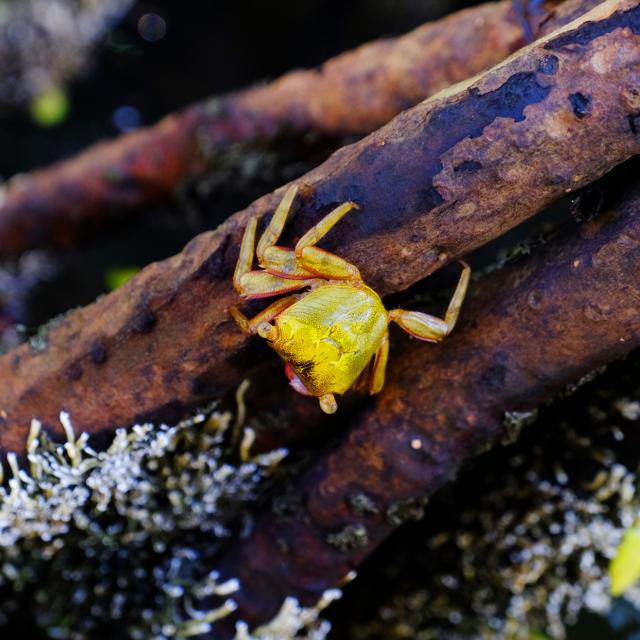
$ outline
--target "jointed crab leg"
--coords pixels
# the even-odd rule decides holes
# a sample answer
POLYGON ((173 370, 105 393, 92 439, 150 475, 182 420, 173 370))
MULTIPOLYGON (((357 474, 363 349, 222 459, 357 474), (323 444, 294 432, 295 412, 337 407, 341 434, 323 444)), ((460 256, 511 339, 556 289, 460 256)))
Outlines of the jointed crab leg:
POLYGON ((312 245, 319 241, 348 211, 359 207, 353 202, 343 203, 328 214, 321 220, 298 241, 295 251, 275 245, 281 234, 298 190, 296 184, 289 188, 274 214, 267 228, 261 237, 255 250, 259 263, 265 270, 252 270, 257 224, 257 218, 250 219, 245 230, 234 275, 234 286, 243 297, 254 298, 266 297, 290 292, 307 286, 307 281, 318 275, 327 279, 352 280, 360 280, 359 270, 344 259, 312 245))
MULTIPOLYGON (((313 279, 313 274, 302 270, 297 273, 295 279, 291 279, 262 270, 252 270, 257 222, 257 218, 252 218, 248 221, 242 241, 233 280, 235 289, 243 296, 247 298, 262 298, 291 292, 308 286, 308 279, 313 279)), ((278 216, 284 222, 297 189, 295 186, 290 188, 285 196, 285 206, 279 206, 274 217, 278 216)), ((277 237, 278 229, 280 222, 276 221, 276 227, 267 230, 260 240, 261 243, 267 235, 268 242, 277 237)), ((273 251, 277 247, 266 247, 273 251)), ((294 257, 293 252, 288 252, 294 257)))
POLYGON ((257 255, 261 265, 272 274, 289 279, 304 279, 314 275, 330 279, 361 279, 358 269, 342 258, 314 246, 345 214, 358 206, 351 202, 343 203, 324 217, 299 240, 294 251, 275 245, 280 236, 296 192, 292 186, 287 193, 258 244, 257 255))
POLYGON ((271 246, 265 250, 262 263, 265 269, 273 275, 288 279, 306 279, 314 277, 314 274, 300 266, 299 262, 293 250, 278 246, 271 246))
POLYGON ((275 296, 305 288, 313 283, 313 275, 309 280, 291 279, 284 279, 280 277, 261 270, 257 270, 244 274, 239 284, 236 288, 242 296, 248 299, 257 299, 275 296))
POLYGON ((291 209, 291 207, 298 191, 297 185, 292 185, 287 191, 272 217, 268 226, 262 235, 258 243, 256 250, 256 255, 261 265, 262 265, 266 250, 276 244, 281 234, 291 209))
POLYGON ((303 268, 317 276, 330 280, 361 280, 359 270, 352 264, 342 258, 315 246, 306 247, 300 252, 299 263, 303 268))
POLYGON ((305 270, 310 272, 317 276, 332 280, 360 280, 360 274, 357 268, 347 261, 325 250, 314 246, 319 241, 350 211, 359 207, 353 202, 347 202, 340 205, 323 218, 305 234, 300 239, 294 248, 298 266, 305 270))
POLYGON ((242 293, 242 280, 245 275, 251 272, 254 258, 254 248, 257 225, 257 218, 251 218, 248 222, 244 233, 240 249, 239 256, 234 273, 233 281, 234 287, 238 292, 242 293))
POLYGON ((302 251, 305 247, 309 247, 318 243, 342 218, 345 214, 354 209, 359 209, 358 205, 352 202, 345 202, 334 209, 318 222, 315 226, 310 229, 301 237, 296 245, 295 250, 296 255, 300 256, 302 251))
POLYGON ((416 311, 407 311, 400 309, 396 309, 389 312, 389 319, 395 322, 408 333, 419 339, 432 342, 439 342, 452 331, 458 319, 462 303, 468 286, 470 275, 470 267, 463 262, 463 270, 455 291, 450 302, 444 319, 416 311))
POLYGON ((389 350, 389 343, 388 332, 382 337, 374 358, 374 362, 369 381, 369 393, 372 395, 379 393, 384 386, 385 380, 385 374, 389 350))
POLYGON ((241 329, 250 335, 254 335, 258 333, 258 328, 264 323, 268 323, 297 301, 296 296, 289 296, 275 301, 259 313, 249 320, 237 307, 232 307, 229 312, 241 329))
POLYGON ((463 261, 459 261, 463 268, 463 269, 453 295, 448 306, 445 316, 445 322, 449 328, 449 332, 451 332, 457 322, 470 280, 471 270, 468 264, 463 261))

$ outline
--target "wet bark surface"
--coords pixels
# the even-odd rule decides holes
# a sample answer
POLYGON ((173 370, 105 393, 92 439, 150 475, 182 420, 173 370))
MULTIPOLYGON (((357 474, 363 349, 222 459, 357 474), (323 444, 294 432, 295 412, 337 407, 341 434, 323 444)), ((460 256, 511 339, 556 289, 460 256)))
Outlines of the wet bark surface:
MULTIPOLYGON (((399 340, 391 354, 387 383, 379 397, 353 420, 340 443, 311 463, 308 469, 291 483, 293 488, 257 517, 251 538, 231 545, 218 564, 225 575, 241 579, 238 616, 255 624, 273 617, 285 596, 295 596, 308 605, 317 601, 324 590, 338 584, 404 521, 420 517, 425 500, 454 477, 463 463, 482 452, 505 434, 504 412, 531 410, 586 374, 640 345, 640 319, 636 311, 640 300, 640 194, 631 172, 609 209, 574 235, 554 240, 527 259, 475 282, 458 327, 440 346, 399 340)), ((226 626, 220 627, 214 637, 224 637, 226 626)))
MULTIPOLYGON (((638 127, 640 72, 639 6, 637 1, 609 0, 569 26, 527 47, 504 63, 469 82, 459 84, 405 112, 374 134, 340 151, 300 180, 300 205, 285 242, 300 235, 336 204, 352 199, 362 208, 345 219, 324 245, 358 265, 366 281, 383 295, 400 292, 446 263, 495 238, 565 194, 586 185, 640 150, 638 127)), ((190 408, 235 387, 259 360, 272 356, 264 345, 243 336, 228 315, 228 308, 239 301, 230 283, 242 233, 249 217, 269 215, 283 195, 284 187, 233 216, 216 230, 196 237, 179 255, 148 267, 119 290, 55 322, 38 342, 21 346, 0 358, 1 447, 21 450, 32 417, 38 417, 50 428, 57 431, 57 416, 61 409, 70 412, 77 428, 93 433, 150 419, 172 419, 190 408)))
POLYGON ((503 60, 525 43, 525 30, 530 36, 564 24, 594 6, 596 0, 570 0, 559 8, 544 5, 535 12, 514 9, 508 0, 475 7, 427 24, 402 37, 377 41, 332 59, 316 70, 292 72, 267 85, 201 102, 169 116, 156 125, 92 147, 76 157, 9 181, 0 205, 0 256, 14 255, 30 247, 71 246, 109 220, 140 212, 145 206, 170 198, 183 183, 207 171, 216 171, 227 153, 237 153, 238 144, 248 148, 274 147, 291 138, 298 139, 308 133, 325 138, 330 149, 342 137, 365 134, 381 126, 400 112, 447 86, 471 76, 503 60))

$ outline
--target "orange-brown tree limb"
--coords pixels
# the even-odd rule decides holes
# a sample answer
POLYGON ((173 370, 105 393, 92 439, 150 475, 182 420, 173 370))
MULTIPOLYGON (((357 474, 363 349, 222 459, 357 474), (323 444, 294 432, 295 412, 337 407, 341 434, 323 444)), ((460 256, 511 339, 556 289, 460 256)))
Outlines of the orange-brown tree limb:
MULTIPOLYGON (((573 236, 553 241, 530 257, 474 283, 457 329, 442 343, 432 347, 398 338, 391 355, 387 384, 376 400, 357 416, 339 444, 314 461, 300 477, 290 479, 286 499, 289 509, 265 509, 255 520, 251 537, 232 542, 217 565, 226 577, 240 578, 242 589, 234 598, 240 605, 238 616, 254 624, 271 618, 287 595, 309 604, 317 602, 324 590, 336 586, 352 571, 399 525, 404 516, 415 514, 429 497, 456 474, 462 464, 505 436, 504 412, 531 410, 589 372, 640 346, 640 189, 635 178, 639 166, 637 162, 610 208, 573 236)), ((224 629, 215 629, 215 639, 224 638, 224 629)))
MULTIPOLYGON (((288 240, 298 237, 337 203, 352 199, 362 207, 328 237, 327 247, 360 267, 364 279, 383 295, 401 291, 445 264, 505 232, 561 196, 593 181, 640 150, 640 0, 608 0, 572 24, 538 41, 472 81, 458 85, 401 114, 381 130, 342 150, 302 178, 300 203, 288 240)), ((0 447, 21 449, 33 415, 55 429, 59 410, 69 411, 78 429, 94 432, 149 419, 173 419, 187 408, 235 387, 257 361, 271 352, 258 340, 247 340, 230 318, 227 310, 239 300, 230 284, 243 231, 249 219, 272 213, 283 194, 283 189, 260 199, 213 231, 198 236, 177 256, 149 266, 125 285, 92 305, 73 312, 49 329, 46 343, 20 346, 0 358, 0 447)))
MULTIPOLYGON (((500 61, 524 43, 519 15, 507 0, 466 10, 421 27, 403 37, 375 42, 340 56, 313 71, 295 71, 270 84, 196 104, 163 120, 158 124, 94 146, 73 159, 10 180, 0 201, 0 256, 13 255, 33 246, 68 246, 90 227, 95 228, 100 222, 170 197, 180 184, 210 168, 233 145, 268 146, 288 136, 302 137, 307 132, 326 137, 329 147, 342 136, 369 133, 403 110, 450 84, 466 78, 500 61)), ((551 20, 544 27, 559 26, 594 5, 597 0, 571 0, 556 13, 548 11, 543 14, 551 20)))

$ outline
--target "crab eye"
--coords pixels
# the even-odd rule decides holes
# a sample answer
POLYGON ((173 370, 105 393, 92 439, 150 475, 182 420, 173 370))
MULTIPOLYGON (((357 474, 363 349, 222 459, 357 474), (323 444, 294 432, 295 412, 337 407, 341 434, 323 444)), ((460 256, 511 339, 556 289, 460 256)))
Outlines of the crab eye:
POLYGON ((259 336, 271 342, 275 341, 278 337, 278 328, 268 322, 261 322, 257 328, 257 332, 259 336))

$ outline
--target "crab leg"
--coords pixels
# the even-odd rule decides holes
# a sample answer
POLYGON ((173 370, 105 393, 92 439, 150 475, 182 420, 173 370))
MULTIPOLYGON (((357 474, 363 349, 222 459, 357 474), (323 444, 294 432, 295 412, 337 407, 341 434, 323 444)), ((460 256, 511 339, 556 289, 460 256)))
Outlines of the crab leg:
POLYGON ((420 312, 396 309, 389 312, 390 321, 395 321, 401 328, 411 335, 419 339, 431 342, 439 342, 453 330, 458 319, 460 311, 467 289, 470 277, 470 267, 462 261, 463 269, 458 284, 450 302, 444 319, 420 312))
POLYGON ((350 211, 359 208, 354 202, 345 202, 334 209, 302 236, 296 245, 295 252, 298 266, 305 270, 325 279, 340 280, 360 280, 360 275, 358 269, 347 261, 327 251, 314 246, 318 242, 350 211))
POLYGON ((379 393, 383 388, 385 380, 385 374, 389 350, 389 341, 388 332, 386 332, 382 338, 374 357, 374 363, 369 382, 369 394, 372 395, 379 393))
POLYGON ((230 313, 240 328, 248 334, 253 335, 258 334, 258 328, 264 323, 269 323, 289 307, 297 301, 296 296, 289 296, 275 301, 259 313, 249 320, 237 307, 231 307, 230 313))
POLYGON ((313 227, 306 232, 299 240, 295 248, 296 255, 300 256, 302 251, 305 247, 309 247, 318 243, 342 218, 345 214, 354 209, 359 209, 358 205, 352 202, 345 202, 334 209, 323 218, 313 227))
POLYGON ((287 192, 275 213, 269 226, 259 241, 257 252, 262 261, 267 253, 276 266, 275 272, 259 270, 252 270, 257 224, 257 218, 251 218, 248 222, 243 237, 233 279, 234 287, 242 296, 250 299, 268 297, 290 292, 306 287, 309 279, 313 278, 314 274, 298 267, 294 253, 290 250, 273 246, 273 242, 277 240, 284 224, 292 202, 297 192, 297 188, 294 184, 287 192), (289 269, 293 273, 286 273, 289 269))
POLYGON ((295 279, 286 279, 261 270, 256 270, 243 274, 236 287, 237 291, 244 297, 248 299, 256 299, 265 298, 292 292, 309 286, 314 282, 313 278, 305 280, 295 279))
POLYGON ((278 246, 271 246, 266 249, 264 253, 262 264, 266 270, 273 275, 279 276, 286 279, 306 279, 313 278, 315 274, 303 268, 300 264, 293 250, 278 246))
POLYGON ((340 257, 330 252, 314 246, 310 246, 302 249, 299 255, 299 263, 302 268, 318 277, 320 277, 330 280, 361 280, 359 270, 352 264, 340 257))
POLYGON ((239 293, 243 294, 241 282, 244 276, 252 270, 255 239, 257 225, 257 218, 251 218, 248 222, 244 233, 240 249, 239 256, 234 273, 233 281, 234 287, 239 293))
POLYGON ((294 184, 288 189, 273 215, 269 224, 259 240, 256 251, 257 258, 261 265, 262 265, 266 250, 276 244, 281 234, 291 209, 291 207, 298 191, 298 187, 294 184))

